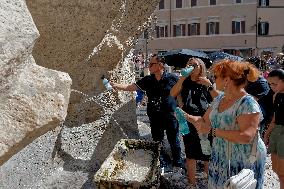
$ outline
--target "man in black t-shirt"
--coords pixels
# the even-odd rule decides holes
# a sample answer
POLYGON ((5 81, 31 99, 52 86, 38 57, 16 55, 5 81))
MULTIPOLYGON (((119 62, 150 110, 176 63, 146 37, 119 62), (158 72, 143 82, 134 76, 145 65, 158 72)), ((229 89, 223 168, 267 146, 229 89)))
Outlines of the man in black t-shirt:
MULTIPOLYGON (((149 70, 151 75, 146 76, 139 80, 135 83, 129 84, 123 84, 111 83, 114 89, 128 91, 135 91, 138 89, 142 90, 146 92, 148 98, 147 109, 147 113, 150 121, 151 133, 152 137, 154 141, 162 142, 164 138, 164 132, 166 129, 167 138, 169 142, 171 148, 173 160, 173 167, 182 167, 181 148, 180 149, 179 130, 178 123, 175 117, 174 113, 176 106, 176 101, 174 97, 170 96, 170 91, 177 81, 178 77, 174 74, 170 73, 165 73, 164 68, 164 59, 154 54, 151 59, 149 65, 149 70)), ((163 167, 163 159, 164 153, 162 149, 161 156, 161 162, 163 167)))

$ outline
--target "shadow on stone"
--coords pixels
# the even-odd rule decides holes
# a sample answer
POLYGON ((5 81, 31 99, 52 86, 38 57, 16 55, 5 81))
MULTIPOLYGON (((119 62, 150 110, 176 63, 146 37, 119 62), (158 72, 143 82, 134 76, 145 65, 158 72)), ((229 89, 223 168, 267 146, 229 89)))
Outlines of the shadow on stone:
MULTIPOLYGON (((70 152, 64 148, 64 143, 68 143, 65 138, 70 139, 66 137, 65 129, 69 129, 65 126, 62 126, 61 130, 58 135, 55 144, 52 155, 53 158, 60 158, 63 162, 63 168, 65 171, 76 172, 81 171, 89 174, 88 179, 81 188, 88 188, 93 187, 92 180, 94 175, 100 167, 100 166, 110 153, 115 145, 120 139, 125 138, 131 138, 138 139, 139 137, 137 122, 131 115, 132 114, 136 116, 134 111, 131 110, 131 108, 136 108, 134 102, 130 101, 121 107, 114 113, 105 127, 106 128, 94 128, 89 132, 93 132, 94 135, 99 129, 104 129, 101 135, 93 139, 97 140, 94 148, 93 153, 87 160, 75 157, 69 148, 70 152), (129 127, 130 124, 133 127, 129 127)), ((81 137, 78 133, 76 140, 81 137)), ((85 127, 81 125, 81 126, 75 128, 85 127)))

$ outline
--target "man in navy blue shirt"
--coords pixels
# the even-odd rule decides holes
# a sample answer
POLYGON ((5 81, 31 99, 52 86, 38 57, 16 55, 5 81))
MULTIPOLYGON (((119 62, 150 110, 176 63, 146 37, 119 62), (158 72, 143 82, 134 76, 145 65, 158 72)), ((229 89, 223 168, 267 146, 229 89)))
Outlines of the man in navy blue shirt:
MULTIPOLYGON (((273 92, 270 88, 267 80, 262 76, 261 76, 254 82, 248 82, 246 87, 245 88, 246 92, 253 96, 259 104, 262 112, 263 118, 261 122, 260 123, 260 133, 262 138, 263 136, 267 126, 271 121, 273 116, 273 92)), ((252 57, 247 59, 247 61, 253 64, 259 69, 260 67, 261 62, 259 58, 257 57, 252 57)))
MULTIPOLYGON (((164 138, 164 130, 166 130, 167 138, 169 142, 171 148, 173 159, 173 167, 182 167, 181 148, 180 149, 179 132, 178 123, 175 117, 174 113, 176 106, 176 101, 174 97, 170 96, 170 90, 175 84, 178 80, 178 78, 175 74, 169 73, 164 72, 164 59, 155 54, 150 58, 149 69, 151 75, 146 76, 139 80, 135 83, 129 84, 123 84, 111 83, 114 89, 128 91, 135 91, 138 89, 142 90, 146 92, 148 98, 147 109, 147 113, 150 121, 151 133, 153 140, 156 141, 162 142, 164 138)), ((163 159, 163 149, 161 153, 163 159)), ((162 166, 165 166, 162 160, 162 166)))

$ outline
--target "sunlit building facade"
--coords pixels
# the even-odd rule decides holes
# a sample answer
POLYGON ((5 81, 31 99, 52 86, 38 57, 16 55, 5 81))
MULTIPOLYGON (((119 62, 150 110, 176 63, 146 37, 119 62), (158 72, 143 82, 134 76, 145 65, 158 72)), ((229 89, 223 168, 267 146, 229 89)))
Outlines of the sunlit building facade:
POLYGON ((141 43, 147 46, 147 50, 151 52, 164 51, 175 49, 180 49, 185 48, 202 50, 206 52, 223 51, 236 55, 239 55, 244 57, 258 55, 263 51, 270 51, 276 53, 281 51, 284 44, 284 23, 279 19, 284 18, 284 0, 161 0, 155 12, 157 19, 154 38, 146 43, 141 43))

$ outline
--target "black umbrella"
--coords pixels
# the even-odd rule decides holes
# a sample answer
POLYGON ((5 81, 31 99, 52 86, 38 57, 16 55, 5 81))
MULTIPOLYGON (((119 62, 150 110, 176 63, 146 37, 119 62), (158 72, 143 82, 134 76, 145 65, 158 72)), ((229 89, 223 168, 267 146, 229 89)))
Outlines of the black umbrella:
POLYGON ((233 60, 240 61, 244 58, 237 56, 222 52, 214 52, 207 55, 209 56, 209 57, 212 62, 215 62, 222 59, 228 59, 233 60))
POLYGON ((194 57, 196 57, 202 59, 205 63, 206 67, 210 67, 211 63, 210 64, 210 60, 207 54, 201 51, 192 50, 188 49, 179 49, 177 50, 172 50, 164 53, 163 55, 167 64, 170 66, 181 67, 185 67, 187 62, 189 58, 194 57))

